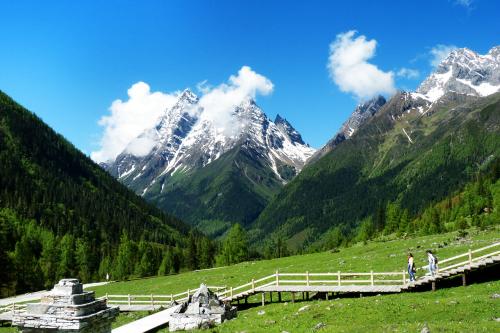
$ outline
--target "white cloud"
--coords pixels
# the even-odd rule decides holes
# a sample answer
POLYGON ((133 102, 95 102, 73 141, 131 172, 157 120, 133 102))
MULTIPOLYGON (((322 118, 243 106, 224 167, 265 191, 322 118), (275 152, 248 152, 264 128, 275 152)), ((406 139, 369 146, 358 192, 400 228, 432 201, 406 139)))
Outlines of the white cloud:
POLYGON ((263 95, 269 95, 273 90, 273 83, 264 76, 257 73, 247 66, 243 66, 238 72, 237 76, 231 75, 228 83, 224 83, 212 88, 208 86, 204 83, 201 90, 204 94, 200 99, 198 103, 202 110, 200 117, 203 120, 207 120, 213 123, 216 127, 227 134, 235 134, 234 131, 241 127, 234 123, 233 110, 248 98, 255 99, 258 94, 263 95))
POLYGON ((353 30, 337 35, 336 40, 330 44, 330 51, 328 65, 329 72, 332 79, 339 87, 341 91, 351 93, 362 99, 366 99, 378 94, 393 94, 396 90, 394 84, 394 74, 392 71, 386 72, 382 71, 376 66, 367 61, 374 56, 377 43, 375 39, 369 40, 363 35, 354 38, 356 31, 353 30))
POLYGON ((403 67, 404 68, 399 69, 397 73, 395 74, 399 77, 401 77, 409 79, 414 79, 418 78, 420 74, 418 70, 414 69, 407 68, 403 67))
MULTIPOLYGON (((113 159, 124 150, 136 156, 143 156, 149 153, 155 142, 155 131, 145 131, 153 127, 158 119, 166 109, 171 108, 177 101, 180 92, 171 93, 151 92, 149 85, 143 82, 137 82, 128 91, 128 101, 115 100, 109 108, 111 114, 102 117, 98 122, 104 129, 100 142, 100 149, 91 153, 91 158, 97 162, 105 162, 113 159)), ((212 88, 205 80, 196 85, 202 94, 197 106, 192 109, 198 115, 201 120, 207 120, 211 122, 222 132, 226 134, 232 134, 241 129, 241 124, 236 124, 233 115, 234 108, 249 98, 255 99, 257 95, 269 95, 273 90, 273 83, 265 77, 257 73, 247 66, 243 66, 236 75, 230 76, 228 82, 212 88)))
MULTIPOLYGON (((113 159, 125 149, 129 143, 139 135, 145 129, 153 126, 164 110, 173 106, 177 99, 178 93, 173 93, 151 92, 149 85, 143 82, 137 82, 128 89, 129 98, 126 102, 119 99, 114 101, 109 108, 110 114, 100 118, 98 124, 104 128, 103 134, 100 140, 100 149, 91 153, 91 158, 97 162, 105 162, 113 159)), ((130 148, 140 152, 137 146, 130 148)))
POLYGON ((435 69, 453 50, 457 49, 457 47, 453 45, 447 45, 439 44, 435 46, 429 51, 430 57, 430 63, 435 69))

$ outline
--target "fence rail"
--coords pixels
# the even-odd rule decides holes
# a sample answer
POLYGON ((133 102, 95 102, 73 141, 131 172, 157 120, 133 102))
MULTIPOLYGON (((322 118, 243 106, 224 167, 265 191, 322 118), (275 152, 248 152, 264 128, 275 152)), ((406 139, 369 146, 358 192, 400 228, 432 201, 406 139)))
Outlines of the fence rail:
MULTIPOLYGON (((165 305, 169 305, 173 302, 182 302, 188 300, 190 296, 197 292, 199 288, 195 288, 193 289, 188 289, 187 291, 176 294, 166 294, 161 295, 149 294, 140 294, 136 295, 130 294, 123 295, 119 294, 107 294, 99 299, 106 299, 108 304, 113 305, 141 306, 149 305, 153 307, 157 307, 165 305)), ((213 290, 217 293, 226 288, 225 286, 208 286, 209 289, 213 290)))
POLYGON ((438 272, 447 271, 461 266, 468 265, 471 267, 474 262, 494 256, 500 255, 500 241, 492 244, 475 250, 469 249, 468 252, 449 258, 443 260, 438 262, 438 272), (494 248, 498 249, 495 251, 490 251, 486 253, 487 250, 493 249, 494 248), (444 263, 448 264, 444 267, 442 267, 444 263))

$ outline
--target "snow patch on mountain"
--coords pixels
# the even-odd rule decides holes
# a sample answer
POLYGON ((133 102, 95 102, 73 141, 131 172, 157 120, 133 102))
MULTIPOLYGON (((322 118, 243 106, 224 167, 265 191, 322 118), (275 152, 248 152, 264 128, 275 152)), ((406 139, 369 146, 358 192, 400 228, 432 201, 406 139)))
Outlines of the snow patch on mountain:
POLYGON ((438 66, 435 72, 430 75, 419 87, 413 97, 418 98, 422 98, 432 103, 436 101, 448 92, 484 97, 500 91, 500 46, 492 48, 486 55, 481 55, 466 48, 453 50, 438 66))

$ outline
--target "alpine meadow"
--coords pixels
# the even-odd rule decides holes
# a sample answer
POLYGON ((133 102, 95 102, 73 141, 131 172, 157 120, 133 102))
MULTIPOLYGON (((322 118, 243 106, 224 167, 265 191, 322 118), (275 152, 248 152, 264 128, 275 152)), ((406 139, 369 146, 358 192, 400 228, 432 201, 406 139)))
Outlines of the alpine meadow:
POLYGON ((350 2, 296 1, 178 1, 45 3, 23 0, 2 3, 0 70, 0 333, 140 333, 186 331, 229 332, 494 332, 500 330, 500 78, 500 26, 497 19, 500 3, 482 0, 350 2))

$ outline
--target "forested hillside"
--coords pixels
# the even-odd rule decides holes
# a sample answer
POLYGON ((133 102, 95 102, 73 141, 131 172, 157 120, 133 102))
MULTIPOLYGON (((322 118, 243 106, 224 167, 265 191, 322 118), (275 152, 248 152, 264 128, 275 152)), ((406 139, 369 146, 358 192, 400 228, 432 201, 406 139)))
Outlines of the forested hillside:
MULTIPOLYGON (((282 239, 292 248, 303 249, 326 242, 337 243, 354 235, 359 225, 363 223, 368 230, 383 231, 386 227, 387 217, 394 208, 405 221, 422 221, 433 220, 438 226, 432 230, 439 233, 439 222, 433 217, 428 219, 428 214, 436 214, 426 208, 446 198, 453 198, 458 193, 483 170, 488 168, 500 155, 500 103, 498 94, 485 98, 474 98, 450 93, 423 115, 408 111, 404 94, 395 95, 380 111, 376 116, 353 136, 317 162, 307 167, 275 197, 263 212, 253 226, 252 234, 254 239, 261 239, 265 235, 270 235, 274 243, 282 239)), ((487 215, 493 208, 493 200, 481 207, 487 215)), ((398 227, 387 227, 387 231, 397 231, 398 227)), ((491 175, 490 182, 495 183, 498 179, 491 175)))
MULTIPOLYGON (((131 275, 142 276, 156 274, 164 257, 169 257, 167 273, 187 265, 183 259, 188 243, 188 227, 181 222, 149 204, 122 185, 35 116, 0 91, 0 285, 2 294, 39 289, 63 277, 78 277, 85 282, 104 277, 108 273, 114 278, 125 278, 131 275)), ((201 244, 204 237, 194 233, 190 242, 201 244)))

